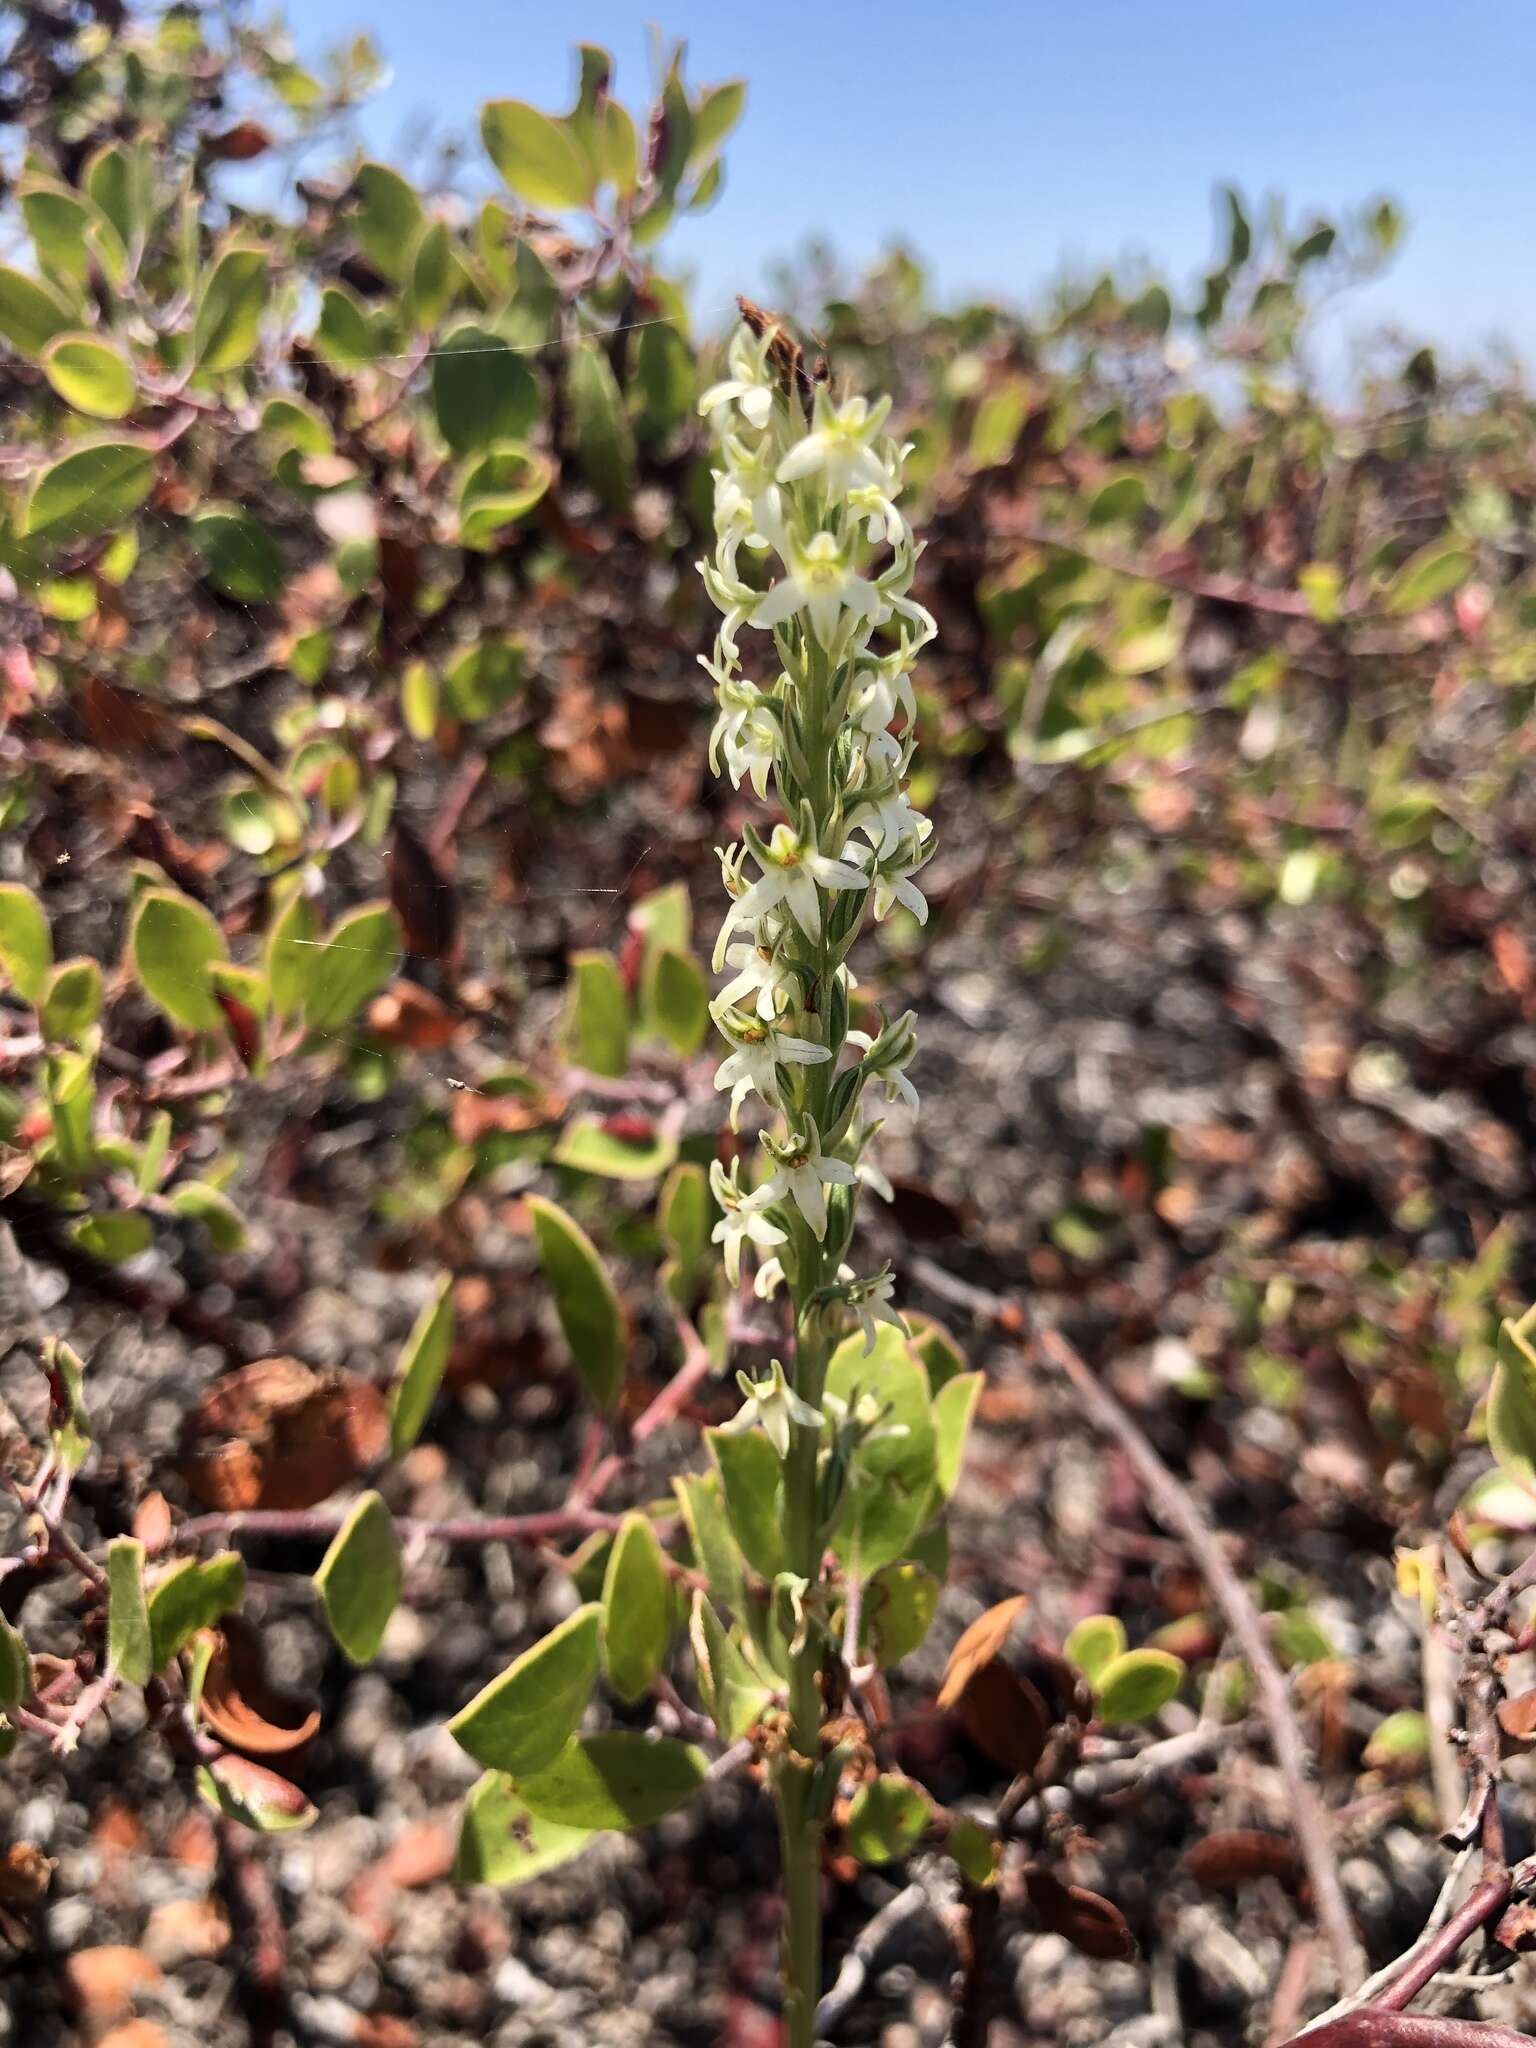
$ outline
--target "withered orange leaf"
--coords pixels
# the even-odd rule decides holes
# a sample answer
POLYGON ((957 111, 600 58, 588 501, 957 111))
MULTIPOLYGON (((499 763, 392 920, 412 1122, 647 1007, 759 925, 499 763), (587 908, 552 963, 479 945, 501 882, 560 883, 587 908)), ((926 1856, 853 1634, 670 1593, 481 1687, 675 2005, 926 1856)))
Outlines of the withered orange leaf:
POLYGON ((211 1731, 230 1746, 252 1756, 286 1755, 310 1741, 321 1723, 318 1706, 273 1684, 267 1675, 259 1632, 245 1618, 231 1613, 211 1634, 216 1638, 203 1683, 202 1717, 211 1731))
POLYGON ((938 1705, 945 1708, 956 1703, 974 1674, 999 1656, 1016 1621, 1029 1604, 1028 1596, 1020 1594, 994 1605, 967 1627, 954 1646, 946 1665, 944 1681, 938 1696, 938 1705))
POLYGON ((322 1500, 387 1455, 389 1440, 388 1406, 380 1390, 361 1376, 335 1368, 314 1369, 290 1357, 263 1359, 220 1378, 203 1391, 183 1427, 180 1468, 191 1490, 206 1506, 227 1511, 255 1508, 300 1510, 322 1500))

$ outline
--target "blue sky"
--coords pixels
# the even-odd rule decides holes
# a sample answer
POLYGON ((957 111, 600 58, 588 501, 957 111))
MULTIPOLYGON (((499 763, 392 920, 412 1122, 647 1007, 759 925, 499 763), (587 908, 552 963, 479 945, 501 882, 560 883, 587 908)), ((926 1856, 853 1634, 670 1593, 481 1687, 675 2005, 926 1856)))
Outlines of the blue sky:
POLYGON ((943 0, 757 0, 752 6, 671 0, 664 14, 608 0, 293 0, 291 18, 303 55, 367 27, 393 66, 392 81, 363 117, 369 147, 403 161, 419 127, 467 131, 484 97, 517 97, 560 111, 572 98, 574 42, 598 41, 616 55, 618 93, 634 105, 648 86, 647 20, 688 41, 690 80, 749 79, 747 115, 727 149, 727 189, 712 213, 679 224, 666 246, 669 265, 695 272, 700 316, 721 316, 734 291, 761 289, 769 264, 820 232, 852 263, 901 237, 929 263, 940 291, 1026 300, 1061 269, 1147 254, 1179 278, 1191 277, 1211 251, 1212 186, 1229 178, 1252 194, 1282 191, 1298 210, 1336 210, 1385 192, 1405 209, 1410 234, 1390 273, 1349 311, 1352 329, 1394 321, 1459 353, 1502 340, 1536 356, 1536 274, 1529 231, 1536 186, 1528 105, 1536 66, 1536 9, 1522 0, 1292 0, 1284 7, 1233 0, 1079 0, 1071 7, 1021 0, 944 5, 943 0))

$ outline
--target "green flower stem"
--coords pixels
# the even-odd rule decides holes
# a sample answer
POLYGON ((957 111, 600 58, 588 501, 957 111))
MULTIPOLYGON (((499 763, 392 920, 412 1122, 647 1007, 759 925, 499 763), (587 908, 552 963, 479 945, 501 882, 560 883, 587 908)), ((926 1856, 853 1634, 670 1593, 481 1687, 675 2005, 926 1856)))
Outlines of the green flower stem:
MULTIPOLYGON (((821 1817, 811 1796, 813 1774, 820 1759, 823 1642, 818 1622, 810 1620, 792 1660, 790 1680, 791 1752, 780 1758, 775 1777, 780 1826, 786 1917, 784 1948, 786 2048, 813 2048, 815 2011, 821 1979, 821 1817)), ((816 1587, 821 1577, 821 1537, 817 1463, 819 1431, 796 1424, 784 1468, 787 1568, 816 1587)), ((829 1352, 820 1314, 815 1310, 797 1321, 795 1391, 814 1406, 820 1401, 829 1352)), ((807 1231, 797 1295, 806 1300, 820 1283, 820 1249, 807 1231)))

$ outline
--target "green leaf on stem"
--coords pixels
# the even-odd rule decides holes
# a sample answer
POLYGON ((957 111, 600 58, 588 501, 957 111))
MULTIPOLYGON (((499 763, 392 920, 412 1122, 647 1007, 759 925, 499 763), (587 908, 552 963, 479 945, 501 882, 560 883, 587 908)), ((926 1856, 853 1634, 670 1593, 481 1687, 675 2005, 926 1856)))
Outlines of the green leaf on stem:
POLYGON ((1094 1687, 1099 1718, 1109 1723, 1133 1723, 1150 1719, 1174 1698, 1182 1683, 1186 1668, 1180 1659, 1165 1651, 1145 1648, 1116 1655, 1100 1669, 1094 1687))
POLYGON ((1069 1634, 1063 1648, 1063 1654, 1088 1680, 1090 1685, 1095 1684, 1106 1667, 1125 1652, 1127 1645, 1126 1631, 1118 1618, 1110 1615, 1092 1615, 1078 1622, 1069 1634))
POLYGON ((759 1675, 702 1592, 695 1591, 689 1632, 695 1660, 697 1685, 703 1702, 723 1741, 731 1744, 745 1736, 758 1722, 775 1697, 775 1689, 759 1675))
POLYGON ((592 193, 593 175, 569 126, 518 100, 489 101, 482 110, 481 133, 483 144, 506 185, 530 206, 560 211, 585 206, 592 193))
POLYGON ((667 1172, 677 1158, 679 1149, 677 1137, 661 1123, 650 1127, 649 1135, 634 1137, 607 1128, 600 1118, 579 1116, 568 1123, 552 1155, 554 1163, 603 1178, 631 1181, 654 1180, 667 1172))
POLYGON ((78 958, 62 962, 52 971, 40 1008, 40 1021, 44 1037, 52 1041, 69 1040, 79 1041, 99 1019, 103 1002, 103 981, 100 967, 94 959, 78 958))
POLYGON ((670 1643, 674 1604, 665 1558, 651 1522, 644 1515, 634 1511, 625 1516, 609 1557, 603 1592, 603 1651, 609 1684, 622 1702, 633 1704, 652 1690, 662 1669, 670 1643))
POLYGON ((224 372, 240 366, 254 353, 267 294, 268 252, 256 245, 237 242, 227 247, 212 266, 200 296, 192 333, 193 354, 199 368, 206 372, 224 372))
POLYGON ((546 1199, 531 1195, 526 1199, 534 1220, 539 1259, 554 1296, 557 1314, 577 1373, 592 1400, 603 1410, 613 1409, 622 1389, 628 1346, 627 1322, 614 1286, 591 1240, 565 1211, 546 1199))
POLYGON ((147 1602, 153 1671, 161 1672, 200 1630, 211 1627, 225 1614, 240 1607, 245 1588, 245 1565, 240 1554, 227 1550, 201 1562, 186 1560, 173 1565, 148 1591, 147 1602))
POLYGON ((729 1432, 714 1428, 706 1432, 709 1448, 718 1469, 730 1523, 743 1556, 760 1576, 770 1581, 786 1568, 781 1462, 771 1442, 761 1431, 729 1432))
POLYGON ((519 1795, 513 1780, 505 1772, 487 1771, 466 1797, 453 1872, 456 1882, 510 1885, 526 1881, 570 1859, 592 1839, 593 1830, 549 1820, 532 1812, 519 1795))
POLYGON ((314 961, 304 1007, 304 1024, 314 1032, 333 1032, 349 1022, 368 999, 390 978, 402 950, 399 918, 391 905, 381 901, 360 907, 335 923, 314 961))
POLYGON ((142 1686, 153 1673, 152 1638, 144 1581, 145 1549, 141 1541, 124 1535, 110 1540, 107 1552, 107 1649, 109 1670, 128 1683, 142 1686))
POLYGON ((571 954, 565 1032, 568 1055, 576 1065, 596 1074, 611 1078, 621 1077, 627 1070, 629 1046, 629 1004, 615 956, 602 951, 579 951, 571 954))
POLYGON ((707 1776, 708 1760, 701 1750, 672 1738, 651 1738, 628 1731, 574 1737, 546 1769, 518 1781, 518 1790, 533 1813, 568 1826, 592 1829, 621 1829, 649 1825, 687 1801, 707 1776))
POLYGON ((213 994, 208 969, 228 956, 221 928, 205 908, 188 897, 166 890, 151 890, 141 898, 129 934, 129 958, 144 993, 177 1025, 194 1032, 222 1032, 224 1014, 213 994))
POLYGON ((847 1849, 862 1863, 877 1865, 901 1858, 912 1849, 931 1823, 932 1809, 926 1794, 913 1781, 890 1773, 863 1784, 852 1801, 846 1828, 847 1849))
POLYGON ((0 970, 24 1001, 39 1007, 46 997, 54 956, 49 922, 37 897, 22 884, 4 883, 0 885, 0 970))
POLYGON ((393 1519, 379 1493, 370 1490, 355 1503, 313 1577, 333 1636, 347 1658, 356 1666, 366 1665, 376 1656, 403 1585, 403 1563, 393 1519))
POLYGON ((452 1345, 455 1322, 452 1273, 440 1274, 433 1294, 419 1314, 397 1362, 390 1398, 392 1455, 400 1456, 416 1442, 441 1382, 452 1345))
POLYGON ((24 1639, 20 1633, 4 1616, 0 1614, 0 1709, 9 1709, 30 1698, 33 1689, 31 1659, 24 1639))
POLYGON ((883 1567, 870 1581, 864 1593, 863 1622, 865 1648, 880 1668, 887 1668, 914 1652, 926 1637, 936 1613, 942 1585, 940 1579, 921 1564, 908 1560, 883 1567))
POLYGON ((448 1733, 478 1762, 491 1769, 507 1771, 520 1780, 551 1765, 574 1734, 590 1699, 598 1674, 602 1607, 592 1603, 582 1606, 493 1680, 448 1723, 448 1733))
POLYGON ((879 1325, 873 1350, 866 1352, 862 1335, 850 1336, 835 1350, 827 1371, 826 1393, 848 1404, 850 1411, 866 1396, 872 1397, 880 1416, 875 1430, 854 1452, 833 1541, 838 1554, 855 1576, 864 1577, 905 1555, 927 1511, 936 1472, 935 1438, 927 1378, 901 1333, 889 1325, 879 1325))

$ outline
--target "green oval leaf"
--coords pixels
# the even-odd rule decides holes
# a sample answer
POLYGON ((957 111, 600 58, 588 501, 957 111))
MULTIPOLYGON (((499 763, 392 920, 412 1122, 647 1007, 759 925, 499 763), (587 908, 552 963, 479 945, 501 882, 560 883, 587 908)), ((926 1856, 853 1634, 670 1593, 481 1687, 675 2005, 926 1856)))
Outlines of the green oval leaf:
POLYGON ((110 1540, 107 1553, 107 1646, 108 1668, 126 1682, 142 1686, 153 1673, 152 1638, 144 1582, 145 1548, 140 1540, 124 1536, 110 1540))
POLYGON ((33 1689, 31 1660, 24 1638, 4 1616, 0 1614, 0 1710, 13 1708, 30 1697, 33 1689))
POLYGON ((629 1048, 629 1003, 617 961, 610 953, 596 951, 578 951, 571 954, 565 1028, 567 1051, 573 1063, 601 1076, 620 1077, 627 1071, 629 1048))
POLYGON ((366 256, 383 277, 398 285, 408 273, 413 242, 421 230, 423 219, 421 200, 407 180, 389 166, 370 161, 359 166, 353 187, 360 204, 354 218, 355 232, 366 256))
POLYGON ((63 298, 43 281, 8 266, 0 265, 0 336, 19 356, 36 361, 53 337, 73 326, 73 317, 63 298))
POLYGON ((1393 577, 1385 596, 1385 607, 1391 614, 1404 614, 1425 608, 1458 587, 1472 571, 1475 559, 1467 549, 1435 541, 1414 554, 1393 577))
POLYGON ((392 1455, 400 1456, 416 1442, 438 1389, 447 1364, 454 1333, 453 1274, 440 1274, 433 1294, 419 1314, 397 1362, 390 1399, 392 1455))
POLYGON ((825 1392, 851 1405, 869 1394, 881 1411, 880 1429, 902 1433, 876 1436, 855 1452, 833 1544, 855 1574, 865 1576, 903 1556, 926 1514, 935 1473, 935 1441, 927 1379, 901 1332, 885 1324, 877 1326, 875 1346, 867 1353, 862 1334, 841 1342, 829 1364, 825 1392))
MULTIPOLYGON (((602 1609, 596 1602, 582 1606, 493 1680, 448 1723, 448 1732, 471 1757, 488 1768, 508 1771, 520 1780, 553 1764, 573 1735, 587 1707, 597 1678, 602 1609)), ((588 1825, 573 1815, 572 1825, 588 1825)))
POLYGON ((73 1243, 88 1254, 108 1264, 119 1264, 146 1251, 154 1239, 150 1220, 140 1212, 117 1211, 84 1218, 71 1227, 70 1236, 73 1243))
POLYGON ((592 175, 578 143, 564 123, 552 119, 530 105, 513 99, 488 102, 482 110, 481 133, 485 148, 505 183, 518 197, 535 207, 563 210, 584 206, 591 195, 592 175))
POLYGON ((213 995, 208 970, 213 963, 228 958, 223 935, 210 913, 193 899, 168 891, 150 891, 141 899, 130 930, 129 957, 143 991, 171 1020, 189 1031, 216 1032, 223 1030, 223 1013, 213 995))
POLYGON ((896 1663, 922 1646, 937 1611, 941 1580, 917 1562, 905 1561, 882 1568, 871 1580, 864 1596, 864 1634, 870 1654, 882 1669, 896 1663))
POLYGON ((1180 1659, 1165 1651, 1143 1648, 1112 1657, 1101 1669, 1094 1687, 1099 1718, 1110 1723, 1132 1723, 1150 1719, 1175 1697, 1183 1680, 1185 1667, 1180 1659))
POLYGON ((510 1885, 526 1881, 568 1860, 591 1841, 593 1830, 565 1825, 532 1813, 506 1774, 492 1771, 483 1775, 468 1794, 463 1813, 453 1873, 456 1882, 510 1885))
POLYGON ((905 1856, 922 1836, 932 1819, 932 1809, 926 1794, 911 1780, 890 1773, 861 1785, 851 1804, 846 1831, 848 1850, 862 1863, 878 1865, 905 1856))
POLYGON ((18 530, 52 547, 64 547, 120 525, 147 499, 156 477, 153 452, 135 443, 108 441, 77 448, 43 470, 36 479, 22 509, 18 530))
POLYGON ((225 372, 243 364, 255 350, 267 295, 268 257, 266 250, 254 244, 236 243, 226 247, 209 273, 197 306, 192 338, 194 360, 203 371, 225 372))
POLYGON ((361 907, 336 923, 314 960, 304 1007, 304 1021, 309 1030, 332 1032, 347 1023, 392 974, 401 952, 399 918, 390 904, 381 902, 361 907))
POLYGON ((434 410, 442 436, 457 454, 473 453, 503 441, 521 442, 534 426, 540 413, 539 385, 525 360, 498 334, 472 321, 453 327, 432 352, 431 387, 434 410))
POLYGON ((162 1671, 199 1630, 213 1626, 224 1614, 239 1608, 245 1589, 245 1565, 238 1553, 226 1550, 202 1562, 186 1561, 172 1566, 149 1590, 147 1600, 153 1670, 162 1671))
POLYGON ((98 1021, 103 1003, 103 981, 99 964, 88 957, 65 961, 52 971, 40 1009, 40 1018, 44 1037, 51 1040, 78 1040, 98 1021))
POLYGON ((36 1008, 46 1000, 53 963, 53 948, 49 922, 36 895, 19 883, 0 883, 0 969, 21 997, 36 1008))
POLYGON ((671 1130, 659 1124, 652 1127, 648 1136, 635 1137, 606 1128, 601 1118, 578 1117, 568 1122, 552 1155, 554 1163, 582 1172, 617 1180, 652 1180, 666 1173, 678 1158, 678 1140, 671 1130))
POLYGON ((239 1209, 221 1190, 207 1183, 193 1179, 179 1182, 167 1197, 168 1205, 174 1214, 198 1222, 206 1231, 215 1250, 228 1254, 240 1250, 246 1242, 246 1225, 239 1209))
POLYGON ((529 1196, 540 1262, 553 1294, 557 1313, 576 1370, 592 1400, 602 1409, 615 1407, 622 1387, 628 1347, 626 1320, 615 1289, 591 1240, 566 1212, 544 1198, 529 1196))
POLYGON ((392 1517, 378 1492, 368 1491, 355 1503, 313 1577, 333 1636, 350 1663, 366 1666, 378 1652, 389 1620, 399 1600, 403 1579, 401 1552, 392 1517))
POLYGON ((1072 1629, 1063 1647, 1065 1657, 1093 1684, 1108 1665, 1125 1652, 1127 1645, 1125 1629, 1117 1617, 1106 1615, 1095 1615, 1084 1618, 1072 1629))
POLYGON ((731 1744, 743 1738, 758 1722, 775 1697, 774 1689, 754 1669, 740 1646, 726 1628, 702 1592, 695 1591, 690 1628, 699 1691, 723 1741, 731 1744))
POLYGON ((212 504, 200 511, 189 525, 190 538, 202 559, 208 579, 218 591, 247 605, 270 602, 283 591, 288 569, 281 547, 265 526, 253 516, 235 505, 212 504))
POLYGON ((634 480, 635 448, 633 432, 614 374, 605 354, 591 341, 580 341, 571 349, 566 365, 566 394, 577 457, 586 479, 611 511, 622 511, 629 502, 634 480))
POLYGON ((631 1705, 651 1691, 663 1666, 670 1642, 673 1612, 672 1588, 660 1544, 648 1518, 634 1511, 625 1516, 610 1554, 603 1592, 603 1648, 609 1684, 619 1699, 631 1705))
POLYGON ((654 1020, 662 1036, 680 1056, 687 1058, 700 1051, 710 1028, 710 988, 699 962, 690 954, 666 947, 657 954, 650 992, 654 1020))
POLYGON ((705 1779, 709 1761, 699 1749, 672 1738, 653 1739, 627 1731, 574 1738, 547 1769, 519 1781, 518 1789, 532 1812, 565 1825, 594 1829, 621 1829, 649 1825, 685 1802, 705 1779))
POLYGON ((719 1470, 728 1516, 741 1553, 759 1575, 770 1581, 787 1568, 783 1529, 782 1468, 771 1441, 761 1431, 729 1432, 713 1428, 705 1433, 709 1448, 719 1470))
POLYGON ((53 388, 75 410, 90 417, 108 421, 120 419, 132 409, 137 394, 133 368, 121 350, 88 333, 62 333, 49 342, 42 355, 42 370, 53 388))

